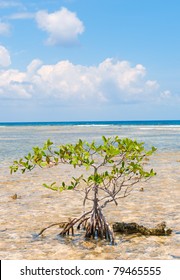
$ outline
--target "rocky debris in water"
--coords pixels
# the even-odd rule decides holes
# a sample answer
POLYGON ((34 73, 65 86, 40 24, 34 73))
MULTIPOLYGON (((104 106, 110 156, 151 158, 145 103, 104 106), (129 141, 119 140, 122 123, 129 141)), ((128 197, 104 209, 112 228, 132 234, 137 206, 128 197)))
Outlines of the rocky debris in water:
POLYGON ((22 198, 20 197, 22 196, 18 196, 16 192, 15 194, 9 197, 13 199, 14 200, 22 198))
POLYGON ((176 259, 180 259, 180 256, 171 255, 172 258, 176 259))
POLYGON ((0 232, 4 232, 7 231, 7 228, 6 228, 2 230, 0 230, 0 232))
POLYGON ((169 235, 173 232, 172 231, 170 228, 166 228, 166 224, 167 223, 163 222, 155 226, 157 227, 154 228, 148 228, 141 225, 139 225, 136 223, 131 223, 117 222, 113 224, 113 230, 114 232, 118 232, 123 234, 127 234, 140 233, 144 235, 149 235, 162 236, 169 235))
POLYGON ((17 194, 16 193, 12 196, 10 197, 15 200, 17 199, 17 194))

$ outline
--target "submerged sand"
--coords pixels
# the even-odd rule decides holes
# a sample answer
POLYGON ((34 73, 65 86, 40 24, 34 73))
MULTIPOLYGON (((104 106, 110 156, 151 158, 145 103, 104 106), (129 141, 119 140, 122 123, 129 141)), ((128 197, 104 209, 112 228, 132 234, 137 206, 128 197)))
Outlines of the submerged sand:
POLYGON ((48 230, 43 237, 36 237, 36 234, 43 228, 52 223, 64 221, 71 217, 78 217, 82 212, 82 198, 77 192, 69 191, 59 193, 43 188, 41 183, 62 180, 69 180, 72 175, 79 171, 67 168, 65 166, 46 170, 35 169, 32 173, 9 175, 7 162, 1 169, 0 178, 0 215, 1 219, 0 226, 0 259, 48 259, 93 259, 160 259, 167 260, 180 258, 180 251, 178 250, 180 238, 180 203, 179 205, 180 197, 180 152, 171 152, 166 151, 155 154, 149 164, 157 171, 157 176, 144 185, 140 184, 136 190, 129 197, 120 200, 118 206, 110 205, 104 210, 110 223, 119 221, 130 222, 136 222, 145 226, 152 227, 165 220, 167 227, 172 228, 173 232, 170 236, 143 236, 136 234, 126 236, 118 234, 115 235, 116 245, 112 246, 104 241, 93 241, 85 240, 82 231, 76 233, 74 237, 57 237, 59 229, 55 227, 48 230), (139 191, 142 186, 144 191, 139 191), (17 197, 13 197, 17 193, 17 197))

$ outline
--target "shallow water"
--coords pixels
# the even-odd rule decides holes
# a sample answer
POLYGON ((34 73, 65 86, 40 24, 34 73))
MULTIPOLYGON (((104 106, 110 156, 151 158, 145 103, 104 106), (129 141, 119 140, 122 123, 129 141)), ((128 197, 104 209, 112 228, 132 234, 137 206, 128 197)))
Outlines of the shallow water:
POLYGON ((0 213, 1 217, 0 230, 0 259, 7 259, 130 259, 175 259, 180 258, 179 246, 180 236, 180 207, 179 203, 180 199, 179 193, 180 181, 180 127, 121 127, 100 127, 4 127, 0 128, 0 213), (118 206, 110 205, 104 211, 110 224, 117 221, 136 222, 145 226, 153 227, 164 220, 168 227, 173 229, 171 236, 140 236, 136 234, 125 236, 126 235, 115 234, 116 246, 111 246, 105 241, 94 241, 84 240, 83 231, 77 231, 73 237, 57 237, 59 230, 57 226, 46 231, 43 237, 36 237, 37 233, 43 228, 52 223, 64 221, 71 217, 79 217, 82 212, 82 198, 77 192, 71 191, 57 193, 42 187, 42 183, 71 178, 73 172, 80 172, 71 168, 54 168, 46 170, 35 169, 32 173, 9 175, 8 167, 14 159, 24 155, 34 146, 42 144, 47 138, 51 138, 56 144, 68 142, 74 142, 79 138, 90 140, 94 139, 100 141, 101 135, 109 136, 114 135, 134 138, 145 142, 148 148, 153 145, 159 148, 148 164, 157 171, 157 176, 144 185, 140 184, 137 188, 129 197, 120 200, 118 206), (17 193, 17 200, 11 197, 17 193), (139 191, 141 187, 145 187, 143 192, 139 191))

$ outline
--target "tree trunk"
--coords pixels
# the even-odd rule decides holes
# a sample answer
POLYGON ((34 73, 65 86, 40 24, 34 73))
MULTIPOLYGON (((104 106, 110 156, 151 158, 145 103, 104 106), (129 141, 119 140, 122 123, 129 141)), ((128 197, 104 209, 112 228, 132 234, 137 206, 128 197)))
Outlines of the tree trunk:
POLYGON ((106 221, 105 217, 102 212, 102 210, 98 203, 98 187, 96 184, 94 187, 94 200, 93 209, 88 223, 86 227, 86 232, 85 236, 86 238, 90 238, 97 239, 97 238, 109 240, 113 245, 114 243, 114 237, 113 232, 110 227, 108 223, 106 221))

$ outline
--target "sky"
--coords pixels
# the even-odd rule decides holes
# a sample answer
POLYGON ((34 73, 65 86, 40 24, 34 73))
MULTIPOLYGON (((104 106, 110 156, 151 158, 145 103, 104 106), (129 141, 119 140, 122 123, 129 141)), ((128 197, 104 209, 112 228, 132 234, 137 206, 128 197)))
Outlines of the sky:
POLYGON ((57 0, 0 0, 0 122, 47 121, 128 120, 180 120, 180 0, 57 0))

